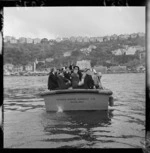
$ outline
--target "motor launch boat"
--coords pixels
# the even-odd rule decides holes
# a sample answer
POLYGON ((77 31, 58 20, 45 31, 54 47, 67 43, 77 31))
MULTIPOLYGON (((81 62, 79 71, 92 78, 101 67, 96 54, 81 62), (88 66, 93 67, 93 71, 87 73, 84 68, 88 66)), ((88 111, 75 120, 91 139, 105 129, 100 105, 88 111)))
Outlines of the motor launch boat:
POLYGON ((65 90, 58 90, 46 91, 40 94, 40 96, 44 98, 45 103, 46 111, 69 111, 86 110, 106 110, 108 109, 108 105, 112 106, 113 104, 113 99, 112 94, 113 94, 111 90, 107 89, 69 89, 65 90))

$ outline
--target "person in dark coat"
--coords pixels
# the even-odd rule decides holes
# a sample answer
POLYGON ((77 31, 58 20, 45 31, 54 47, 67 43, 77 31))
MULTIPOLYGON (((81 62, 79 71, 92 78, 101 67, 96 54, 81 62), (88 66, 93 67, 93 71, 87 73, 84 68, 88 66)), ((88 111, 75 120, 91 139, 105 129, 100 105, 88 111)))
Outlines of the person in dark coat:
POLYGON ((82 78, 82 74, 80 69, 79 66, 74 66, 74 69, 78 69, 79 80, 81 81, 82 78))
POLYGON ((71 64, 69 67, 69 68, 72 74, 73 72, 74 66, 71 64))
POLYGON ((57 76, 56 72, 57 72, 56 68, 54 68, 56 67, 52 68, 50 74, 49 73, 48 84, 48 89, 50 90, 54 90, 58 89, 58 85, 57 80, 58 79, 57 76))
POLYGON ((86 74, 84 80, 84 89, 93 89, 94 87, 94 82, 92 78, 91 73, 89 69, 86 69, 85 72, 86 74))
POLYGON ((66 66, 64 74, 65 78, 66 78, 71 81, 71 72, 68 66, 67 68, 66 66))
POLYGON ((78 72, 79 68, 76 66, 75 66, 72 74, 71 75, 72 88, 78 88, 78 85, 79 81, 80 81, 78 72))
POLYGON ((80 68, 78 72, 79 76, 79 77, 80 82, 82 78, 82 71, 81 73, 80 68))
POLYGON ((68 89, 71 85, 71 81, 64 77, 63 71, 61 69, 60 72, 58 76, 57 82, 58 82, 59 89, 68 89))

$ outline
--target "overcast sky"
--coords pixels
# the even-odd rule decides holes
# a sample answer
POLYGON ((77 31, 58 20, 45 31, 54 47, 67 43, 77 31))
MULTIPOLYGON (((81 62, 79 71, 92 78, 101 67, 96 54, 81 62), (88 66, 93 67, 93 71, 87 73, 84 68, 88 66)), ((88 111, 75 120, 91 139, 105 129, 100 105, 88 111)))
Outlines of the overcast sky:
POLYGON ((17 38, 21 37, 42 38, 54 39, 58 37, 82 36, 102 36, 116 34, 128 34, 136 32, 145 32, 145 7, 43 7, 45 8, 37 7, 33 7, 27 8, 23 7, 17 8, 16 7, 12 8, 4 8, 4 36, 8 35, 9 36, 13 36, 17 38))

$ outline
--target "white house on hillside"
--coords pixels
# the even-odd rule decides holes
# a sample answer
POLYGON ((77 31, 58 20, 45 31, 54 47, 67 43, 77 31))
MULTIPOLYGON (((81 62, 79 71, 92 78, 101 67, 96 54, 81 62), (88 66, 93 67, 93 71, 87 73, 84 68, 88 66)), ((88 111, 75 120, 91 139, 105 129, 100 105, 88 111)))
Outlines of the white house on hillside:
POLYGON ((17 39, 11 39, 10 42, 12 44, 16 44, 18 42, 17 39))
POLYGON ((119 39, 122 40, 128 39, 130 36, 131 35, 125 34, 123 35, 122 33, 120 36, 119 34, 119 39))
POLYGON ((78 42, 82 42, 83 41, 83 37, 79 36, 76 38, 77 43, 78 42))
POLYGON ((137 38, 138 34, 134 33, 129 36, 132 38, 137 38))
POLYGON ((33 71, 33 65, 31 64, 29 64, 25 66, 25 70, 28 71, 33 71))
POLYGON ((139 32, 138 35, 140 37, 145 37, 145 33, 141 32, 139 32))
POLYGON ((133 46, 129 47, 126 51, 126 55, 133 55, 137 52, 136 51, 140 49, 140 48, 136 46, 133 46))
POLYGON ((90 37, 90 42, 96 42, 98 40, 94 37, 90 37))
POLYGON ((51 58, 46 58, 45 62, 46 61, 47 62, 51 62, 55 59, 51 58))
POLYGON ((118 49, 113 51, 112 50, 112 54, 117 55, 122 55, 126 53, 126 49, 118 49))
POLYGON ((66 52, 62 55, 65 57, 71 56, 71 52, 66 52))
POLYGON ((11 42, 9 41, 15 38, 11 36, 5 36, 4 38, 4 42, 11 42))
POLYGON ((56 42, 61 42, 62 40, 59 36, 57 39, 56 37, 56 42))
POLYGON ((27 38, 26 41, 26 43, 33 43, 33 39, 29 38, 27 38))
POLYGON ((103 42, 103 37, 98 37, 95 39, 99 42, 103 42))
POLYGON ((42 41, 38 38, 34 38, 36 39, 33 39, 33 43, 36 44, 41 42, 42 41))
POLYGON ((15 65, 11 64, 8 63, 4 65, 4 69, 6 69, 12 71, 12 70, 14 66, 15 65))
POLYGON ((23 70, 23 66, 22 65, 18 65, 13 67, 13 72, 22 72, 23 70))
POLYGON ((83 42, 89 42, 90 41, 88 37, 87 36, 83 38, 83 42))
POLYGON ((26 43, 26 38, 22 37, 21 37, 18 39, 19 43, 26 43))

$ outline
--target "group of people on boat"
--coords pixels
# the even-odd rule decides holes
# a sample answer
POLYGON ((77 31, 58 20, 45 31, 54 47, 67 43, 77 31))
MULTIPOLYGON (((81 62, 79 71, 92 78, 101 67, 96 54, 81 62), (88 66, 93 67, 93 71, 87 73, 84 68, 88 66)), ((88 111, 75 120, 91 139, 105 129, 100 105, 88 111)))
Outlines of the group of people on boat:
POLYGON ((79 70, 81 69, 77 66, 73 66, 71 65, 68 67, 64 67, 60 69, 56 69, 55 67, 52 68, 49 74, 48 83, 48 89, 50 90, 54 90, 71 89, 101 89, 103 88, 101 83, 101 79, 102 75, 101 72, 97 72, 93 69, 89 69, 79 70))

